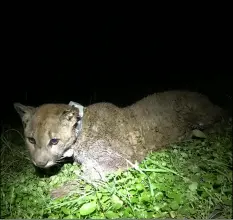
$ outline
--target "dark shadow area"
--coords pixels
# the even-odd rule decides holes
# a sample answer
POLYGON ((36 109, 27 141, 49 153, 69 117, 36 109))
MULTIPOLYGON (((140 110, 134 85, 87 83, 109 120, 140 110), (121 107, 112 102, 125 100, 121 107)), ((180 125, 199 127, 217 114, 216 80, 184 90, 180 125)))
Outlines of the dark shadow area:
POLYGON ((65 161, 49 168, 45 169, 40 168, 35 166, 36 165, 33 165, 35 169, 35 174, 41 178, 45 178, 58 174, 64 165, 64 164, 71 163, 71 164, 74 162, 73 158, 65 158, 65 161))

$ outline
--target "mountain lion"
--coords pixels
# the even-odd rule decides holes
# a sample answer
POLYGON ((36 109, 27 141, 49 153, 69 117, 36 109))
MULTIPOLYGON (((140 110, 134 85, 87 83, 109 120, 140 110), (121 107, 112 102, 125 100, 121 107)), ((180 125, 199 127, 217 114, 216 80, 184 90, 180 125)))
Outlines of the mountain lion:
POLYGON ((123 108, 120 108, 110 103, 96 103, 83 108, 81 105, 74 106, 66 104, 45 104, 38 107, 25 106, 19 103, 14 103, 15 108, 19 114, 23 122, 26 144, 30 154, 32 163, 36 166, 42 168, 47 168, 55 165, 65 157, 73 157, 75 161, 82 164, 83 178, 89 182, 100 179, 104 180, 107 173, 113 172, 119 169, 123 170, 131 167, 136 162, 142 161, 149 152, 154 151, 170 143, 176 142, 190 137, 192 129, 205 129, 222 119, 223 111, 220 107, 216 106, 209 101, 207 97, 198 93, 185 91, 168 91, 150 95, 131 105, 123 108))

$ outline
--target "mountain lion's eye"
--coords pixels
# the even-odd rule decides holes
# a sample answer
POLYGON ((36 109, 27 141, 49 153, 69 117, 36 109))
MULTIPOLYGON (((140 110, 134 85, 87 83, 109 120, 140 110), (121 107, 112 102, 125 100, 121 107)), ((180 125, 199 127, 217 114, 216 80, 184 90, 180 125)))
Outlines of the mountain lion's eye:
POLYGON ((49 143, 49 145, 56 145, 59 141, 59 139, 54 139, 56 138, 52 139, 51 139, 49 143))
POLYGON ((36 142, 34 138, 30 137, 28 137, 28 141, 33 144, 36 144, 36 142))

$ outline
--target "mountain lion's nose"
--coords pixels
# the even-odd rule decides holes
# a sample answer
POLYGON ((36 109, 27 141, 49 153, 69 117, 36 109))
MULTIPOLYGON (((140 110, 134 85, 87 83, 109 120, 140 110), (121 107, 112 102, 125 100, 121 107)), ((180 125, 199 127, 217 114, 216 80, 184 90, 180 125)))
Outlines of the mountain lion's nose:
POLYGON ((36 161, 32 160, 35 166, 42 168, 45 168, 47 166, 48 162, 48 160, 38 160, 36 161))

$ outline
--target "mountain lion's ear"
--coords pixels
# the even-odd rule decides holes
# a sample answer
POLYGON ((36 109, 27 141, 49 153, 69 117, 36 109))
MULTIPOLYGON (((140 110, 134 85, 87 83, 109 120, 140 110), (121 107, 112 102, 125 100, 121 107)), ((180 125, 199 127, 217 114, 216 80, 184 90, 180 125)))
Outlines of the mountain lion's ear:
POLYGON ((20 116, 22 119, 25 114, 30 114, 34 112, 36 108, 30 106, 26 106, 19 103, 14 103, 14 107, 19 115, 20 115, 20 116))
POLYGON ((36 108, 35 107, 27 106, 23 105, 19 103, 14 103, 14 107, 18 114, 19 114, 24 126, 25 127, 27 123, 35 111, 36 108))
POLYGON ((61 116, 61 121, 66 122, 64 123, 70 122, 75 124, 76 122, 80 120, 79 111, 79 109, 73 107, 70 109, 68 109, 63 112, 61 116))

